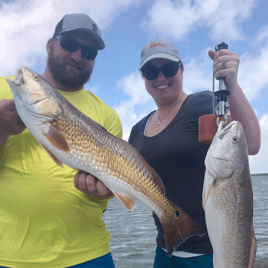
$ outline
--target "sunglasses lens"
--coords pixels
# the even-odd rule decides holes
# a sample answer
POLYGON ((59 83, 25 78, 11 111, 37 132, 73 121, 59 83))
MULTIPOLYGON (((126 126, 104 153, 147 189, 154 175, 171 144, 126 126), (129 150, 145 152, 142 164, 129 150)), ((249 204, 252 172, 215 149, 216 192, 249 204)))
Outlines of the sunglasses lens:
POLYGON ((94 60, 96 57, 98 53, 98 51, 87 47, 83 47, 85 48, 82 48, 82 57, 85 59, 90 60, 94 60))
POLYGON ((162 73, 163 73, 165 77, 172 77, 176 75, 178 71, 179 65, 178 63, 167 63, 169 64, 164 64, 166 65, 162 66, 162 73))
POLYGON ((60 46, 64 49, 69 52, 74 52, 78 50, 79 49, 79 45, 77 41, 74 39, 73 39, 62 37, 60 40, 60 46))
POLYGON ((64 49, 69 52, 75 52, 79 49, 81 49, 81 53, 83 58, 87 60, 94 60, 96 57, 98 53, 98 51, 91 48, 92 47, 82 45, 76 40, 72 38, 69 38, 65 36, 61 36, 59 40, 60 40, 60 46, 64 49))
POLYGON ((161 71, 165 77, 172 77, 176 75, 178 71, 179 67, 179 63, 173 62, 172 63, 168 63, 163 65, 162 67, 158 68, 155 66, 149 66, 142 68, 141 73, 142 71, 143 76, 148 80, 153 80, 157 78, 159 73, 159 71, 161 71))
POLYGON ((143 68, 141 71, 143 76, 148 80, 154 80, 156 77, 157 79, 157 77, 159 73, 158 68, 154 66, 150 66, 143 68))

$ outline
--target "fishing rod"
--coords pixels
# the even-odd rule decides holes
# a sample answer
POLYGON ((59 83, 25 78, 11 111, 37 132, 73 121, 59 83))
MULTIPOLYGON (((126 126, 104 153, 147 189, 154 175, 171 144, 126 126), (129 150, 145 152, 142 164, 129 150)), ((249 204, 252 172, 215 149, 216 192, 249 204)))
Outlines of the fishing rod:
MULTIPOLYGON (((229 106, 227 98, 230 93, 226 88, 226 83, 224 77, 219 78, 219 90, 214 93, 214 72, 213 75, 213 114, 204 115, 199 118, 199 127, 198 140, 200 143, 209 144, 211 143, 217 131, 218 126, 221 120, 225 120, 225 125, 232 121, 231 115, 228 115, 229 110, 229 106), (218 104, 214 109, 214 94, 218 99, 218 104)), ((222 49, 228 49, 228 45, 223 42, 220 44, 215 46, 215 51, 217 52, 222 49)), ((227 63, 223 62, 222 67, 223 69, 226 68, 226 64, 227 63)))

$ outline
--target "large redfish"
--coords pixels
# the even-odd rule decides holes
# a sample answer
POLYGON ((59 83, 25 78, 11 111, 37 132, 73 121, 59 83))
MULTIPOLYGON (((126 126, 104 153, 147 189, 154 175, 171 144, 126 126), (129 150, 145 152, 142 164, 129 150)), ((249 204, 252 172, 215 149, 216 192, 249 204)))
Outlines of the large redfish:
POLYGON ((71 104, 46 81, 39 75, 26 67, 22 67, 18 72, 15 80, 7 79, 13 94, 17 110, 22 120, 31 133, 52 158, 59 166, 65 164, 75 169, 85 171, 92 174, 104 183, 124 205, 127 209, 132 210, 136 199, 140 201, 150 208, 158 216, 165 231, 165 236, 168 253, 170 256, 175 251, 180 244, 190 237, 195 235, 202 236, 203 232, 197 223, 180 208, 169 201, 165 195, 165 190, 161 180, 157 174, 130 144, 110 134, 102 127, 84 114, 71 104))

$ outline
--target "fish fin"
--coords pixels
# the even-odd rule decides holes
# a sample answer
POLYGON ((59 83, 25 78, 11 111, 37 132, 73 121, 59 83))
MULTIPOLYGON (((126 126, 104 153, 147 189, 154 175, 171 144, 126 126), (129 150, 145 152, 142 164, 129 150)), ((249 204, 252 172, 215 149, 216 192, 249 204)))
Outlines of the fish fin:
POLYGON ((128 196, 114 192, 114 194, 122 203, 128 210, 133 211, 133 209, 135 204, 135 200, 128 196))
POLYGON ((166 248, 169 256, 171 256, 175 250, 176 251, 179 246, 189 238, 193 236, 199 236, 201 237, 205 235, 205 233, 198 223, 194 220, 185 212, 177 205, 173 204, 173 211, 168 218, 161 217, 160 221, 164 229, 165 233, 166 248))
POLYGON ((61 161, 48 149, 44 146, 42 145, 41 145, 45 150, 48 154, 54 161, 58 166, 63 167, 63 165, 61 161))
POLYGON ((129 143, 123 140, 122 140, 131 150, 143 164, 149 171, 152 175, 152 179, 155 184, 158 185, 159 188, 161 192, 165 195, 166 195, 166 193, 164 185, 161 179, 157 173, 147 162, 139 153, 136 148, 135 148, 129 143))
POLYGON ((249 249, 248 260, 247 267, 253 267, 254 262, 256 257, 257 249, 257 243, 255 235, 253 226, 252 225, 250 232, 251 233, 250 236, 250 244, 249 249))
POLYGON ((50 124, 48 133, 45 133, 44 135, 53 146, 65 152, 69 152, 70 150, 69 146, 68 146, 67 142, 63 136, 54 126, 51 125, 50 124))
POLYGON ((214 178, 213 180, 209 185, 208 191, 207 192, 203 191, 202 205, 204 210, 205 210, 205 207, 209 196, 212 188, 214 185, 215 187, 216 181, 214 178))

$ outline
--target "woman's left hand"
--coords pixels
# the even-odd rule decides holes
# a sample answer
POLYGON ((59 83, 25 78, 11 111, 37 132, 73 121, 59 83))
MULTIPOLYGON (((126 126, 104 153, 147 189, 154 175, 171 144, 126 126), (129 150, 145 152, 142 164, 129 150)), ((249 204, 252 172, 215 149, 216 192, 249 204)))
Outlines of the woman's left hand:
POLYGON ((237 85, 238 68, 240 60, 238 54, 229 50, 225 49, 222 49, 217 52, 210 50, 208 52, 209 57, 213 60, 214 60, 213 69, 215 77, 217 80, 222 77, 224 77, 226 82, 226 89, 232 92, 232 88, 233 90, 237 85))

